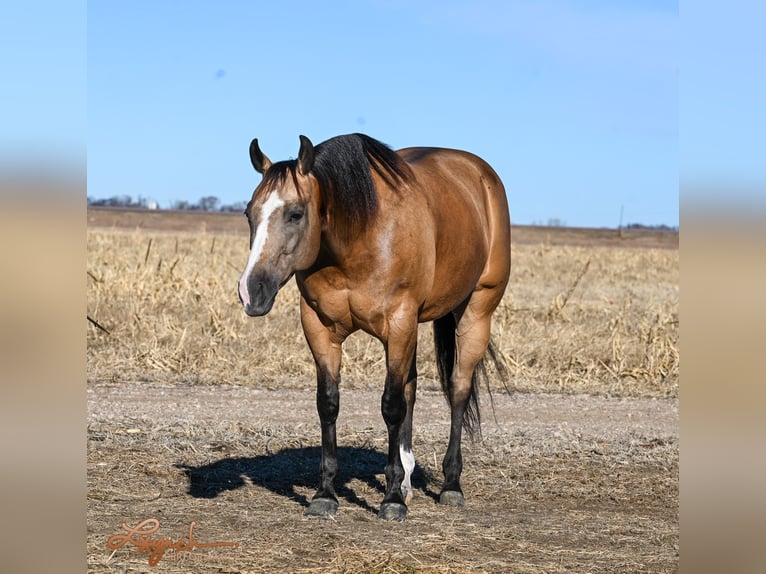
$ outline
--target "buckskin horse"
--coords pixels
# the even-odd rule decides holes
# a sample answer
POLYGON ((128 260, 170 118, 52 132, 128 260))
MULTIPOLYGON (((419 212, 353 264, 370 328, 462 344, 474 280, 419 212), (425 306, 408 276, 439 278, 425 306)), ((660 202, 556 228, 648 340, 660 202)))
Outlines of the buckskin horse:
POLYGON ((385 474, 387 485, 378 516, 384 520, 404 521, 412 495, 411 476, 416 463, 412 450, 412 423, 416 392, 416 352, 418 323, 432 321, 439 376, 451 409, 450 437, 443 463, 444 483, 438 500, 445 505, 462 506, 465 499, 460 485, 462 429, 472 434, 480 423, 478 396, 479 381, 486 378, 485 358, 499 362, 490 338, 491 315, 500 302, 510 276, 510 219, 504 186, 495 171, 481 158, 463 151, 419 146, 395 151, 367 135, 355 134, 335 137, 315 146, 302 135, 297 159, 271 163, 254 138, 249 149, 252 166, 263 176, 245 210, 250 228, 250 253, 238 286, 239 298, 248 316, 263 316, 271 310, 278 291, 294 275, 299 289, 301 323, 317 369, 317 408, 321 424, 320 486, 305 512, 306 516, 334 516, 339 505, 333 482, 338 471, 336 425, 338 413, 342 342, 352 333, 360 329, 383 342, 387 371, 380 409, 388 431, 389 448, 385 474))

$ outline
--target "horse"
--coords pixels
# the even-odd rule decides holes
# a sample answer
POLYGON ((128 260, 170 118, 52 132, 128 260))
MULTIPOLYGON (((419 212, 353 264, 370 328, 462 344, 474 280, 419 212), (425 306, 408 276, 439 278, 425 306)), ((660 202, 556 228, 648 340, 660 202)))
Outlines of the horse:
POLYGON ((440 382, 451 409, 449 442, 442 466, 444 480, 438 502, 461 507, 465 499, 459 480, 463 469, 461 447, 463 428, 472 436, 480 424, 478 388, 486 376, 485 357, 499 363, 490 335, 491 317, 503 296, 510 274, 510 218, 505 189, 498 175, 483 159, 464 151, 431 147, 412 147, 396 151, 369 136, 357 133, 335 137, 316 145, 301 134, 298 158, 271 163, 254 138, 248 151, 253 168, 263 176, 245 210, 250 230, 250 252, 236 290, 246 315, 254 317, 269 313, 279 290, 294 276, 300 293, 300 318, 304 334, 315 363, 317 384, 316 403, 321 426, 321 457, 318 489, 305 512, 307 516, 332 517, 340 507, 333 483, 338 471, 336 421, 339 411, 339 385, 343 341, 359 329, 378 339, 384 347, 387 371, 380 409, 388 431, 388 453, 385 467, 386 489, 377 517, 387 521, 404 521, 412 496, 411 478, 415 463, 412 447, 412 426, 417 384, 416 354, 418 323, 432 321, 440 382))

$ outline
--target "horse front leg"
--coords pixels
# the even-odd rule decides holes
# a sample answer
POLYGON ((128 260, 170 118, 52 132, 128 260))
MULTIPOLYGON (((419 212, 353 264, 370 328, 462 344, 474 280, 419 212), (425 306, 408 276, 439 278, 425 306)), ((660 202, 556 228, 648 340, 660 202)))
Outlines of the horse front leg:
POLYGON ((317 376, 317 386, 316 403, 321 426, 321 444, 320 485, 305 513, 306 516, 331 517, 337 512, 339 505, 334 483, 338 472, 336 422, 339 411, 339 391, 342 339, 339 339, 321 323, 315 312, 301 299, 301 318, 305 335, 315 361, 317 376))
MULTIPOLYGON (((396 329, 389 329, 389 338, 386 344, 387 374, 385 387, 381 402, 381 412, 387 427, 389 444, 388 460, 384 470, 387 486, 378 517, 390 521, 405 521, 407 508, 402 487, 406 477, 408 482, 412 468, 404 468, 402 457, 402 445, 409 446, 411 451, 411 426, 411 410, 408 417, 408 402, 405 396, 405 387, 413 370, 417 337, 417 323, 414 313, 408 328, 403 328, 404 322, 400 320, 394 322, 396 329)), ((414 380, 409 390, 412 395, 412 406, 414 406, 414 380)))
POLYGON ((415 458, 413 452, 413 418, 417 387, 417 370, 416 366, 417 360, 417 350, 416 348, 413 358, 407 382, 404 388, 404 392, 407 408, 405 418, 400 431, 400 456, 405 473, 401 488, 404 499, 405 505, 409 506, 413 497, 412 483, 411 482, 415 466, 415 458))
POLYGON ((336 422, 339 410, 339 401, 338 378, 334 376, 323 367, 317 366, 317 395, 316 399, 321 428, 321 444, 320 485, 305 513, 306 516, 332 516, 337 512, 339 505, 335 489, 335 479, 339 469, 337 453, 336 422))

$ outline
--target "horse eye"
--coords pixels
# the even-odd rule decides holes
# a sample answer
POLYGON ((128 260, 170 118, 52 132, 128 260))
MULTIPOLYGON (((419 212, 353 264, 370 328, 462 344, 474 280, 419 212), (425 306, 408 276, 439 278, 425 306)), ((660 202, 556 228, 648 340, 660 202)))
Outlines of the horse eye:
POLYGON ((297 211, 293 211, 288 214, 288 222, 291 223, 297 223, 303 218, 304 212, 301 210, 295 210, 297 211))

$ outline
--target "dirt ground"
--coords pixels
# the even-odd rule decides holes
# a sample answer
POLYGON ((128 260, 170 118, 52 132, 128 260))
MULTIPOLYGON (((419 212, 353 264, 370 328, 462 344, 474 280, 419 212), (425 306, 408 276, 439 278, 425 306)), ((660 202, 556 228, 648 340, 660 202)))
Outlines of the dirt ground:
POLYGON ((545 394, 494 394, 494 418, 488 395, 483 393, 483 438, 474 442, 464 439, 464 508, 446 508, 435 503, 442 479, 440 468, 448 434, 447 407, 440 392, 419 392, 415 415, 415 496, 405 523, 386 523, 375 518, 383 493, 386 440, 377 391, 342 390, 338 431, 341 472, 337 483, 341 506, 334 520, 304 518, 303 512, 318 483, 319 429, 312 390, 269 390, 240 386, 89 382, 88 387, 88 571, 95 573, 174 572, 378 572, 517 572, 675 572, 678 568, 678 399, 637 399, 545 394), (107 539, 150 517, 159 520, 160 529, 149 537, 189 541, 189 525, 195 520, 194 538, 198 543, 233 542, 239 546, 199 547, 189 551, 167 549, 156 566, 149 566, 149 555, 129 545, 112 551, 107 539))

